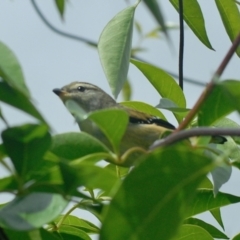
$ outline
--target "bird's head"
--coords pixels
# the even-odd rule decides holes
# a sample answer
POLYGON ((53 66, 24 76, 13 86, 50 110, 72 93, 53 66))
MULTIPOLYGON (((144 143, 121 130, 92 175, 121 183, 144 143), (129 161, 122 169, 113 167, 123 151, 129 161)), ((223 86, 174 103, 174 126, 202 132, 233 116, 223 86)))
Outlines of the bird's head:
POLYGON ((98 87, 92 84, 84 82, 73 82, 69 84, 61 88, 62 89, 58 88, 53 89, 53 92, 60 97, 60 98, 64 103, 68 100, 72 100, 75 102, 83 109, 87 112, 95 111, 98 110, 115 106, 116 105, 116 101, 110 96, 101 89, 98 87))

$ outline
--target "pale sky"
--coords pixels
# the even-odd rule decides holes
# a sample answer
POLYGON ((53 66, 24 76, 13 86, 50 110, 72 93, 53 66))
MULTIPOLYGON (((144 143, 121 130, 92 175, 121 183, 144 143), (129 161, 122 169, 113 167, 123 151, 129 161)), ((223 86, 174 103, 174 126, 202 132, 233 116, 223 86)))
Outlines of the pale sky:
MULTIPOLYGON (((78 131, 78 127, 63 105, 52 91, 53 88, 61 87, 73 81, 86 81, 97 85, 109 93, 111 92, 102 69, 96 49, 80 42, 62 37, 52 32, 41 20, 37 15, 29 1, 6 1, 0 1, 0 41, 4 42, 15 53, 21 64, 28 87, 38 108, 50 125, 55 133, 78 131)), ((214 1, 199 1, 205 17, 209 39, 215 51, 207 49, 186 26, 185 37, 184 75, 190 78, 197 79, 207 83, 223 58, 230 46, 230 41, 221 23, 214 1)), ((64 23, 60 18, 53 1, 42 1, 38 0, 37 3, 48 20, 55 26, 62 30, 97 42, 101 32, 109 20, 126 6, 126 2, 105 0, 91 1, 68 1, 64 23)), ((161 40, 157 39, 147 39, 142 44, 147 50, 138 56, 158 66, 177 73, 178 63, 178 30, 174 30, 169 33, 175 48, 170 50, 170 46, 165 40, 163 35, 161 40)), ((133 87, 133 100, 143 101, 154 106, 160 101, 157 93, 144 77, 134 66, 130 66, 129 77, 133 87)), ((229 207, 221 209, 227 235, 232 237, 240 231, 240 204, 229 207)), ((148 32, 156 27, 156 23, 141 2, 136 11, 136 19, 142 26, 144 32, 148 32)), ((20 124, 33 120, 19 111, 1 103, 4 115, 12 126, 20 124)), ((223 75, 223 79, 240 79, 239 57, 234 56, 223 75)), ((204 88, 185 83, 184 90, 187 99, 188 107, 192 106, 204 88)), ((235 170, 231 180, 220 190, 240 196, 239 178, 239 171, 235 170)), ((178 23, 178 14, 168 1, 161 1, 167 22, 178 23)), ((139 41, 135 33, 133 41, 133 47, 139 41)), ((0 130, 5 129, 4 124, 0 121, 0 130)), ((170 121, 176 124, 175 120, 168 114, 170 121)), ((209 216, 208 221, 212 224, 216 224, 209 216)), ((239 124, 239 117, 235 114, 234 118, 239 124)), ((5 174, 0 168, 0 174, 5 174)))

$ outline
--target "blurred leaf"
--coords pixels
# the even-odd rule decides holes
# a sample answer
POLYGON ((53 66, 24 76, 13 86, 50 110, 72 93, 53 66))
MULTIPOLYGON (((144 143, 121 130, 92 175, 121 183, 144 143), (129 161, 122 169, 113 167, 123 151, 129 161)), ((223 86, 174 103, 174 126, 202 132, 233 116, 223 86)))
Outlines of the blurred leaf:
POLYGON ((129 120, 127 119, 129 118, 126 112, 122 110, 114 109, 108 109, 104 110, 98 111, 93 112, 88 115, 88 119, 93 120, 105 135, 111 144, 113 148, 115 153, 119 153, 119 146, 126 129, 129 120))
POLYGON ((131 108, 138 111, 154 116, 158 117, 162 119, 166 120, 166 119, 162 112, 159 111, 159 110, 152 106, 143 102, 133 101, 128 101, 126 102, 121 102, 120 104, 129 108, 131 108))
POLYGON ((191 225, 186 224, 182 226, 181 226, 180 230, 177 235, 178 236, 172 239, 175 240, 182 240, 180 239, 189 240, 209 240, 214 240, 212 236, 204 229, 202 227, 191 225))
MULTIPOLYGON (((189 1, 184 1, 183 4, 183 16, 185 21, 194 33, 203 44, 210 49, 214 50, 212 47, 207 35, 204 18, 199 4, 197 0, 193 0, 189 1)), ((178 7, 179 0, 169 0, 177 11, 179 10, 179 5, 178 7)))
POLYGON ((116 166, 115 164, 110 163, 104 168, 109 170, 111 171, 115 174, 121 178, 126 176, 129 173, 130 169, 125 167, 116 166))
POLYGON ((32 193, 25 196, 17 197, 11 202, 4 207, 0 209, 0 225, 5 228, 21 231, 27 231, 41 227, 45 224, 53 220, 64 210, 68 203, 61 195, 44 193, 32 193))
POLYGON ((204 102, 199 112, 198 118, 198 122, 199 126, 208 126, 213 124, 220 119, 235 110, 238 110, 240 113, 240 81, 232 80, 225 80, 215 85, 214 89, 204 102))
POLYGON ((139 35, 142 35, 143 34, 142 27, 140 23, 141 22, 139 22, 135 20, 134 23, 136 29, 139 35))
POLYGON ((210 178, 206 177, 204 179, 200 184, 198 188, 198 189, 202 188, 207 189, 213 189, 213 187, 212 182, 208 179, 210 178))
POLYGON ((189 218, 184 221, 184 224, 193 225, 199 226, 200 227, 204 229, 214 238, 229 239, 226 235, 215 227, 207 223, 200 219, 194 218, 189 218))
POLYGON ((8 126, 9 126, 4 116, 3 116, 1 108, 0 109, 0 117, 7 127, 8 126))
MULTIPOLYGON (((226 31, 231 41, 233 42, 238 35, 240 31, 240 15, 239 10, 235 2, 234 1, 224 0, 215 0, 215 2, 217 6, 219 12, 226 31)), ((240 47, 238 47, 236 52, 240 57, 240 47)))
POLYGON ((44 154, 50 146, 51 141, 51 137, 48 131, 48 128, 44 125, 26 124, 21 126, 9 128, 2 132, 2 137, 4 145, 9 157, 10 157, 16 170, 21 177, 25 177, 31 171, 38 168, 42 160, 44 154))
POLYGON ((99 54, 102 65, 104 71, 114 96, 116 99, 126 80, 129 66, 129 62, 131 51, 132 40, 133 24, 134 15, 137 5, 134 5, 125 9, 116 15, 106 26, 102 32, 99 40, 98 47, 99 54))
POLYGON ((0 42, 0 77, 2 77, 4 81, 18 92, 22 93, 25 97, 30 97, 30 94, 25 82, 22 70, 20 65, 15 55, 14 54, 4 43, 0 42))
POLYGON ((65 225, 63 226, 59 229, 60 236, 61 234, 62 239, 71 240, 91 240, 91 238, 83 231, 78 228, 70 226, 65 225))
POLYGON ((159 104, 155 107, 168 110, 172 112, 179 117, 178 118, 178 119, 182 119, 187 115, 190 110, 190 109, 185 108, 181 108, 177 106, 174 102, 169 99, 165 98, 161 98, 159 104))
POLYGON ((45 123, 46 123, 44 119, 31 102, 23 93, 9 86, 6 82, 1 82, 0 80, 0 101, 4 102, 21 110, 27 113, 41 121, 45 123))
POLYGON ((240 240, 240 233, 238 234, 231 239, 233 240, 240 240))
POLYGON ((123 88, 121 94, 122 92, 122 96, 124 101, 128 101, 131 100, 132 94, 132 87, 128 79, 124 84, 123 88))
POLYGON ((192 204, 192 200, 195 195, 196 188, 205 177, 206 173, 211 169, 213 163, 208 159, 193 152, 175 146, 162 149, 152 152, 144 157, 142 162, 127 175, 123 183, 105 212, 102 229, 101 228, 100 238, 105 240, 112 239, 136 239, 140 240, 151 239, 171 239, 177 231, 185 217, 186 211, 192 204), (114 226, 121 226, 121 228, 117 228, 114 226))
MULTIPOLYGON (((240 128, 240 125, 238 124, 234 121, 228 118, 223 118, 221 119, 214 124, 215 127, 228 128, 240 128)), ((236 136, 232 136, 231 138, 236 142, 239 144, 240 144, 240 137, 236 136)))
POLYGON ((104 145, 99 141, 95 138, 88 134, 84 132, 79 133, 75 132, 69 132, 71 133, 66 133, 55 135, 52 139, 51 152, 62 158, 72 160, 80 158, 90 154, 97 153, 107 153, 108 151, 104 145))
POLYGON ((213 191, 212 190, 204 189, 200 189, 202 190, 198 190, 190 209, 189 213, 187 215, 188 217, 193 216, 200 213, 214 209, 221 207, 226 206, 231 204, 240 202, 240 197, 225 193, 221 192, 217 192, 219 193, 214 197, 213 191))
POLYGON ((161 27, 166 36, 168 36, 167 31, 167 30, 163 14, 161 10, 160 3, 155 0, 143 0, 143 1, 146 5, 158 23, 161 27))
POLYGON ((219 166, 212 170, 211 173, 214 185, 214 188, 213 190, 215 197, 219 191, 219 190, 223 184, 225 184, 230 179, 232 172, 232 167, 226 164, 222 165, 224 166, 219 166))
POLYGON ((41 240, 59 240, 59 238, 53 233, 46 230, 42 228, 39 229, 30 231, 17 231, 6 229, 4 229, 4 231, 10 240, 16 240, 14 239, 21 240, 41 240))
POLYGON ((90 222, 86 220, 79 218, 75 216, 69 215, 66 218, 65 215, 61 215, 63 216, 60 216, 54 221, 56 225, 64 216, 64 221, 62 223, 60 229, 63 225, 75 227, 80 229, 88 233, 97 233, 99 232, 99 228, 97 226, 90 222))
POLYGON ((65 6, 65 0, 55 0, 55 3, 58 10, 60 14, 61 18, 63 18, 64 14, 65 6))
POLYGON ((94 165, 90 163, 84 162, 74 166, 74 167, 67 164, 63 162, 60 162, 59 164, 63 178, 65 187, 65 191, 69 193, 78 187, 84 186, 93 189, 102 189, 107 192, 110 192, 115 185, 119 184, 119 180, 116 174, 113 173, 113 172, 103 168, 94 165))
POLYGON ((18 189, 18 186, 16 180, 13 176, 7 176, 9 177, 0 178, 0 192, 10 192, 18 189))
POLYGON ((218 208, 210 210, 210 212, 212 215, 222 228, 224 231, 224 226, 221 215, 221 211, 220 208, 218 208))

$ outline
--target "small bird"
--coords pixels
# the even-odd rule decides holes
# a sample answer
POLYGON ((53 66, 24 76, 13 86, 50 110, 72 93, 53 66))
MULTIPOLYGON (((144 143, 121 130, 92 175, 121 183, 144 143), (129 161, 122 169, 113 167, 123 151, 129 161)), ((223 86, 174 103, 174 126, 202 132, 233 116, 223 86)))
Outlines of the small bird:
MULTIPOLYGON (((75 102, 82 109, 87 113, 103 109, 111 108, 125 110, 129 117, 129 122, 126 130, 121 142, 120 147, 120 155, 123 155, 128 149, 136 147, 144 150, 146 153, 149 148, 155 141, 159 139, 162 134, 167 131, 172 131, 176 128, 170 123, 166 121, 155 116, 150 115, 124 106, 118 103, 109 95, 101 89, 95 85, 85 82, 73 82, 65 86, 60 89, 58 88, 53 89, 54 93, 59 96, 63 103, 66 103, 67 100, 71 100, 75 102)), ((95 124, 89 119, 86 119, 82 121, 76 120, 81 130, 97 138, 111 149, 111 145, 105 136, 95 124)), ((227 140, 223 137, 219 136, 221 138, 219 143, 223 143, 227 140)))
MULTIPOLYGON (((64 104, 68 100, 72 100, 78 104, 86 113, 89 113, 98 110, 110 108, 120 109, 126 111, 129 117, 129 123, 128 125, 120 146, 120 154, 122 154, 130 148, 135 147, 139 147, 147 150, 155 140, 159 139, 160 135, 167 130, 174 130, 175 128, 173 125, 166 121, 157 117, 123 106, 118 103, 109 95, 101 89, 95 85, 89 83, 83 82, 73 82, 61 88, 62 89, 57 88, 53 89, 53 92, 60 97, 64 104)), ((86 132, 95 137, 109 146, 109 144, 105 137, 101 134, 99 129, 91 121, 87 119, 77 123, 82 131, 86 132)))

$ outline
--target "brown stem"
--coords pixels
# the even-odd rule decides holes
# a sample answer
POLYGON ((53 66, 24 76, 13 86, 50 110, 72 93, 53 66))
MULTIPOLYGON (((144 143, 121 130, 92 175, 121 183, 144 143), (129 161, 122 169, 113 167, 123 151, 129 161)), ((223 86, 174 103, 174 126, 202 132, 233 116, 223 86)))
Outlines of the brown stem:
POLYGON ((166 146, 177 142, 181 140, 196 136, 221 136, 219 135, 226 136, 240 136, 240 129, 232 128, 216 128, 198 127, 200 128, 195 128, 188 130, 184 130, 180 132, 173 134, 170 135, 164 139, 159 140, 154 143, 150 148, 152 150, 156 148, 166 146))
POLYGON ((175 132, 179 132, 181 130, 186 128, 191 122, 194 118, 197 113, 205 100, 210 94, 212 91, 215 85, 215 79, 220 77, 222 74, 233 55, 237 48, 240 43, 240 33, 239 33, 228 52, 215 73, 212 78, 210 82, 207 86, 205 90, 203 92, 194 106, 176 130, 175 132))

